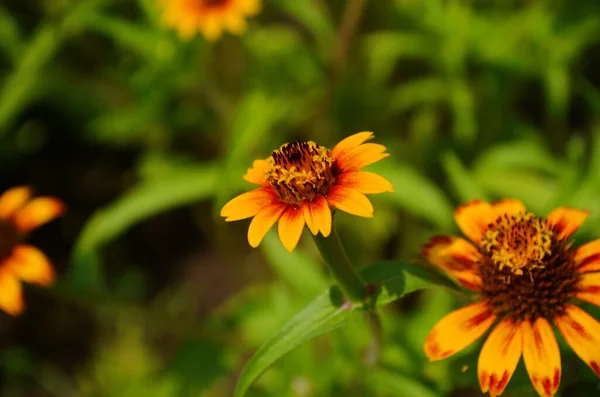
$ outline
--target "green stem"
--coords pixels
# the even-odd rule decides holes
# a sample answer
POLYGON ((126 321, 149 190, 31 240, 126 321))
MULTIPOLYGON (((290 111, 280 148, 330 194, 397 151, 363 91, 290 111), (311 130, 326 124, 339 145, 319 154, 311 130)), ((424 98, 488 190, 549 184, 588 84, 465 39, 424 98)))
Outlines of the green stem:
POLYGON ((316 244, 324 261, 326 262, 343 292, 352 302, 364 302, 368 295, 367 290, 363 281, 359 277, 348 257, 334 226, 332 225, 331 233, 327 238, 319 234, 313 236, 316 244))

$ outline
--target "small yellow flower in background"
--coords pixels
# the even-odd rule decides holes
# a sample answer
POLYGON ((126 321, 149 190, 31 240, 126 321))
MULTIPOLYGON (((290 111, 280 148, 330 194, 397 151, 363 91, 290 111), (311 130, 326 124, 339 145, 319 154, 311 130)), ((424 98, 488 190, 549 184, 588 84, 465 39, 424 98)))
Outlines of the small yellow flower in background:
POLYGON ((425 342, 424 350, 429 359, 433 361, 449 357, 468 346, 496 324, 481 349, 478 364, 478 377, 482 391, 494 397, 501 394, 509 381, 522 354, 529 377, 540 396, 551 397, 557 392, 561 376, 561 363, 559 349, 552 327, 553 323, 574 351, 600 377, 600 323, 575 304, 578 300, 600 305, 600 240, 596 240, 574 249, 568 239, 588 217, 587 211, 564 207, 555 209, 545 219, 531 214, 519 200, 508 199, 495 203, 473 201, 458 208, 454 214, 458 226, 471 242, 459 237, 449 236, 433 237, 423 248, 422 253, 430 262, 451 275, 465 287, 477 293, 479 301, 446 315, 434 327, 425 342))
POLYGON ((233 34, 240 35, 247 29, 246 18, 257 14, 261 8, 261 0, 159 0, 163 8, 162 20, 163 24, 176 30, 182 39, 191 39, 198 31, 208 40, 217 40, 225 30, 233 34))
POLYGON ((20 314, 24 309, 21 281, 47 286, 54 281, 54 272, 49 260, 42 252, 33 246, 21 243, 22 237, 32 230, 63 214, 65 209, 63 203, 56 198, 46 197, 31 198, 32 193, 29 187, 16 187, 8 190, 0 196, 0 309, 12 315, 20 314))
POLYGON ((370 132, 360 132, 343 140, 330 150, 311 141, 286 143, 265 160, 256 160, 244 177, 248 182, 263 186, 232 199, 221 209, 221 216, 226 217, 225 221, 234 221, 252 217, 248 232, 248 241, 252 247, 257 247, 267 232, 279 219, 278 234, 285 248, 291 252, 296 246, 306 223, 311 232, 316 235, 320 232, 326 237, 330 234, 332 225, 332 215, 330 207, 363 217, 373 217, 373 206, 365 194, 393 192, 391 183, 377 174, 359 170, 388 156, 385 146, 372 143, 363 143, 375 136, 370 132))

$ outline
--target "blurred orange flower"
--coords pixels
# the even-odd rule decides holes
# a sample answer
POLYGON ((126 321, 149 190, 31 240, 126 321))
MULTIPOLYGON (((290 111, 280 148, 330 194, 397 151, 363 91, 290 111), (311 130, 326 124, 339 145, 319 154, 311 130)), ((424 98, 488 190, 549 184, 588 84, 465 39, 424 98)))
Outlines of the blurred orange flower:
POLYGON ((176 29, 181 39, 189 39, 199 32, 208 40, 217 40, 225 30, 233 34, 239 35, 245 31, 247 25, 245 19, 258 13, 261 7, 261 0, 160 0, 163 10, 162 21, 165 26, 176 29))
POLYGON ((0 196, 0 309, 12 315, 20 314, 24 309, 21 281, 47 286, 54 281, 54 271, 48 259, 39 249, 21 242, 23 236, 39 226, 48 222, 64 213, 65 208, 62 202, 55 198, 49 197, 39 197, 31 200, 32 191, 29 187, 22 186, 9 189, 0 196))
POLYGON ((269 229, 279 220, 278 227, 279 236, 285 248, 291 252, 296 246, 306 223, 310 231, 316 236, 319 231, 326 237, 330 234, 332 225, 332 215, 330 207, 363 217, 373 217, 373 206, 365 194, 393 192, 391 183, 377 174, 359 170, 388 156, 385 146, 373 143, 363 143, 374 136, 372 132, 360 132, 341 141, 331 150, 312 141, 287 143, 275 150, 268 159, 254 161, 253 168, 249 169, 244 179, 261 187, 241 195, 228 202, 221 210, 221 216, 226 217, 226 221, 233 221, 253 217, 248 230, 248 241, 253 248, 258 246, 269 229))
POLYGON ((511 198, 492 203, 476 200, 460 207, 455 212, 455 219, 460 229, 471 241, 456 236, 440 236, 432 238, 423 248, 422 253, 431 263, 448 273, 465 287, 476 292, 479 301, 446 315, 436 324, 425 341, 424 350, 429 359, 433 361, 448 357, 468 346, 496 324, 481 349, 478 364, 478 377, 482 391, 493 396, 501 395, 509 381, 522 355, 529 376, 539 396, 552 397, 558 389, 561 376, 561 363, 559 349, 552 327, 554 323, 566 341, 580 358, 585 361, 596 374, 600 376, 600 323, 574 303, 578 300, 600 305, 600 240, 595 240, 574 250, 569 239, 589 215, 587 211, 565 207, 557 208, 544 218, 531 214, 520 201, 511 198))

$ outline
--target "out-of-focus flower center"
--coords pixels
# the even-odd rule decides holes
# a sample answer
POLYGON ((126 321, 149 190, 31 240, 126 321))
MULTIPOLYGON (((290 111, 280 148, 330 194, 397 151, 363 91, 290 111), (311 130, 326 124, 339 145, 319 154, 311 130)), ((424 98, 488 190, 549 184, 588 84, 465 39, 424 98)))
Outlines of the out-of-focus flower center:
POLYGON ((13 224, 9 222, 4 220, 0 220, 0 262, 9 257, 18 243, 20 239, 20 234, 13 224))
POLYGON ((187 0, 187 4, 188 8, 192 11, 198 12, 205 11, 206 9, 223 7, 227 5, 231 0, 187 0))
POLYGON ((269 161, 271 166, 267 171, 267 180, 276 191, 280 200, 288 204, 300 204, 305 201, 312 201, 316 196, 326 196, 330 188, 335 182, 335 177, 333 171, 334 160, 326 147, 320 146, 311 141, 306 142, 295 142, 286 144, 273 152, 269 161))
POLYGON ((515 275, 522 275, 524 271, 530 271, 536 268, 543 268, 545 258, 551 254, 551 247, 553 232, 544 219, 539 218, 531 213, 522 213, 514 215, 505 215, 498 218, 488 229, 480 247, 500 270, 507 268, 515 275))

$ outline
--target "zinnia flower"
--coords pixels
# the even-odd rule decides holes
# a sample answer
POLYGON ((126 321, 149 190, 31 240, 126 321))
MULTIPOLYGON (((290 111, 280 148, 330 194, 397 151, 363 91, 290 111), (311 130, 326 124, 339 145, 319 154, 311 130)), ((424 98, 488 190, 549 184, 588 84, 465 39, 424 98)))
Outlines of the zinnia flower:
POLYGON ((247 26, 245 19, 258 13, 261 7, 261 0, 160 0, 163 8, 162 22, 167 26, 176 29, 181 39, 190 39, 199 31, 208 40, 217 40, 225 30, 237 35, 243 33, 247 26))
POLYGON ((507 199, 496 203, 473 201, 455 210, 455 219, 460 229, 471 241, 452 236, 441 236, 433 238, 423 247, 422 254, 433 264, 450 274, 465 287, 476 292, 477 302, 450 313, 437 323, 425 341, 424 350, 429 359, 433 361, 448 357, 465 348, 496 324, 482 347, 478 362, 478 375, 481 391, 495 397, 503 392, 522 355, 530 378, 539 395, 546 397, 553 396, 558 388, 561 376, 561 363, 559 349, 553 330, 554 323, 572 349, 600 377, 600 323, 576 305, 578 300, 600 305, 600 240, 596 240, 574 249, 568 239, 588 217, 587 211, 564 207, 555 209, 545 219, 530 213, 519 200, 507 199))
POLYGON ((30 245, 21 243, 22 237, 32 230, 61 215, 64 211, 64 205, 58 199, 50 197, 39 197, 31 200, 31 191, 29 187, 15 187, 4 192, 0 197, 0 309, 15 316, 24 310, 21 281, 47 286, 54 281, 54 272, 49 260, 40 250, 30 245))
POLYGON ((287 143, 276 150, 265 160, 256 160, 243 178, 261 187, 234 198, 221 209, 221 216, 226 217, 225 221, 233 221, 253 217, 248 230, 248 241, 252 247, 257 247, 270 229, 278 219, 278 234, 285 248, 291 252, 296 246, 306 223, 310 231, 315 235, 320 231, 325 238, 330 234, 332 225, 332 215, 330 207, 363 217, 373 217, 373 206, 365 195, 393 191, 391 183, 377 174, 359 170, 388 156, 385 146, 373 143, 363 143, 373 137, 373 132, 360 132, 344 139, 331 150, 312 141, 287 143))

